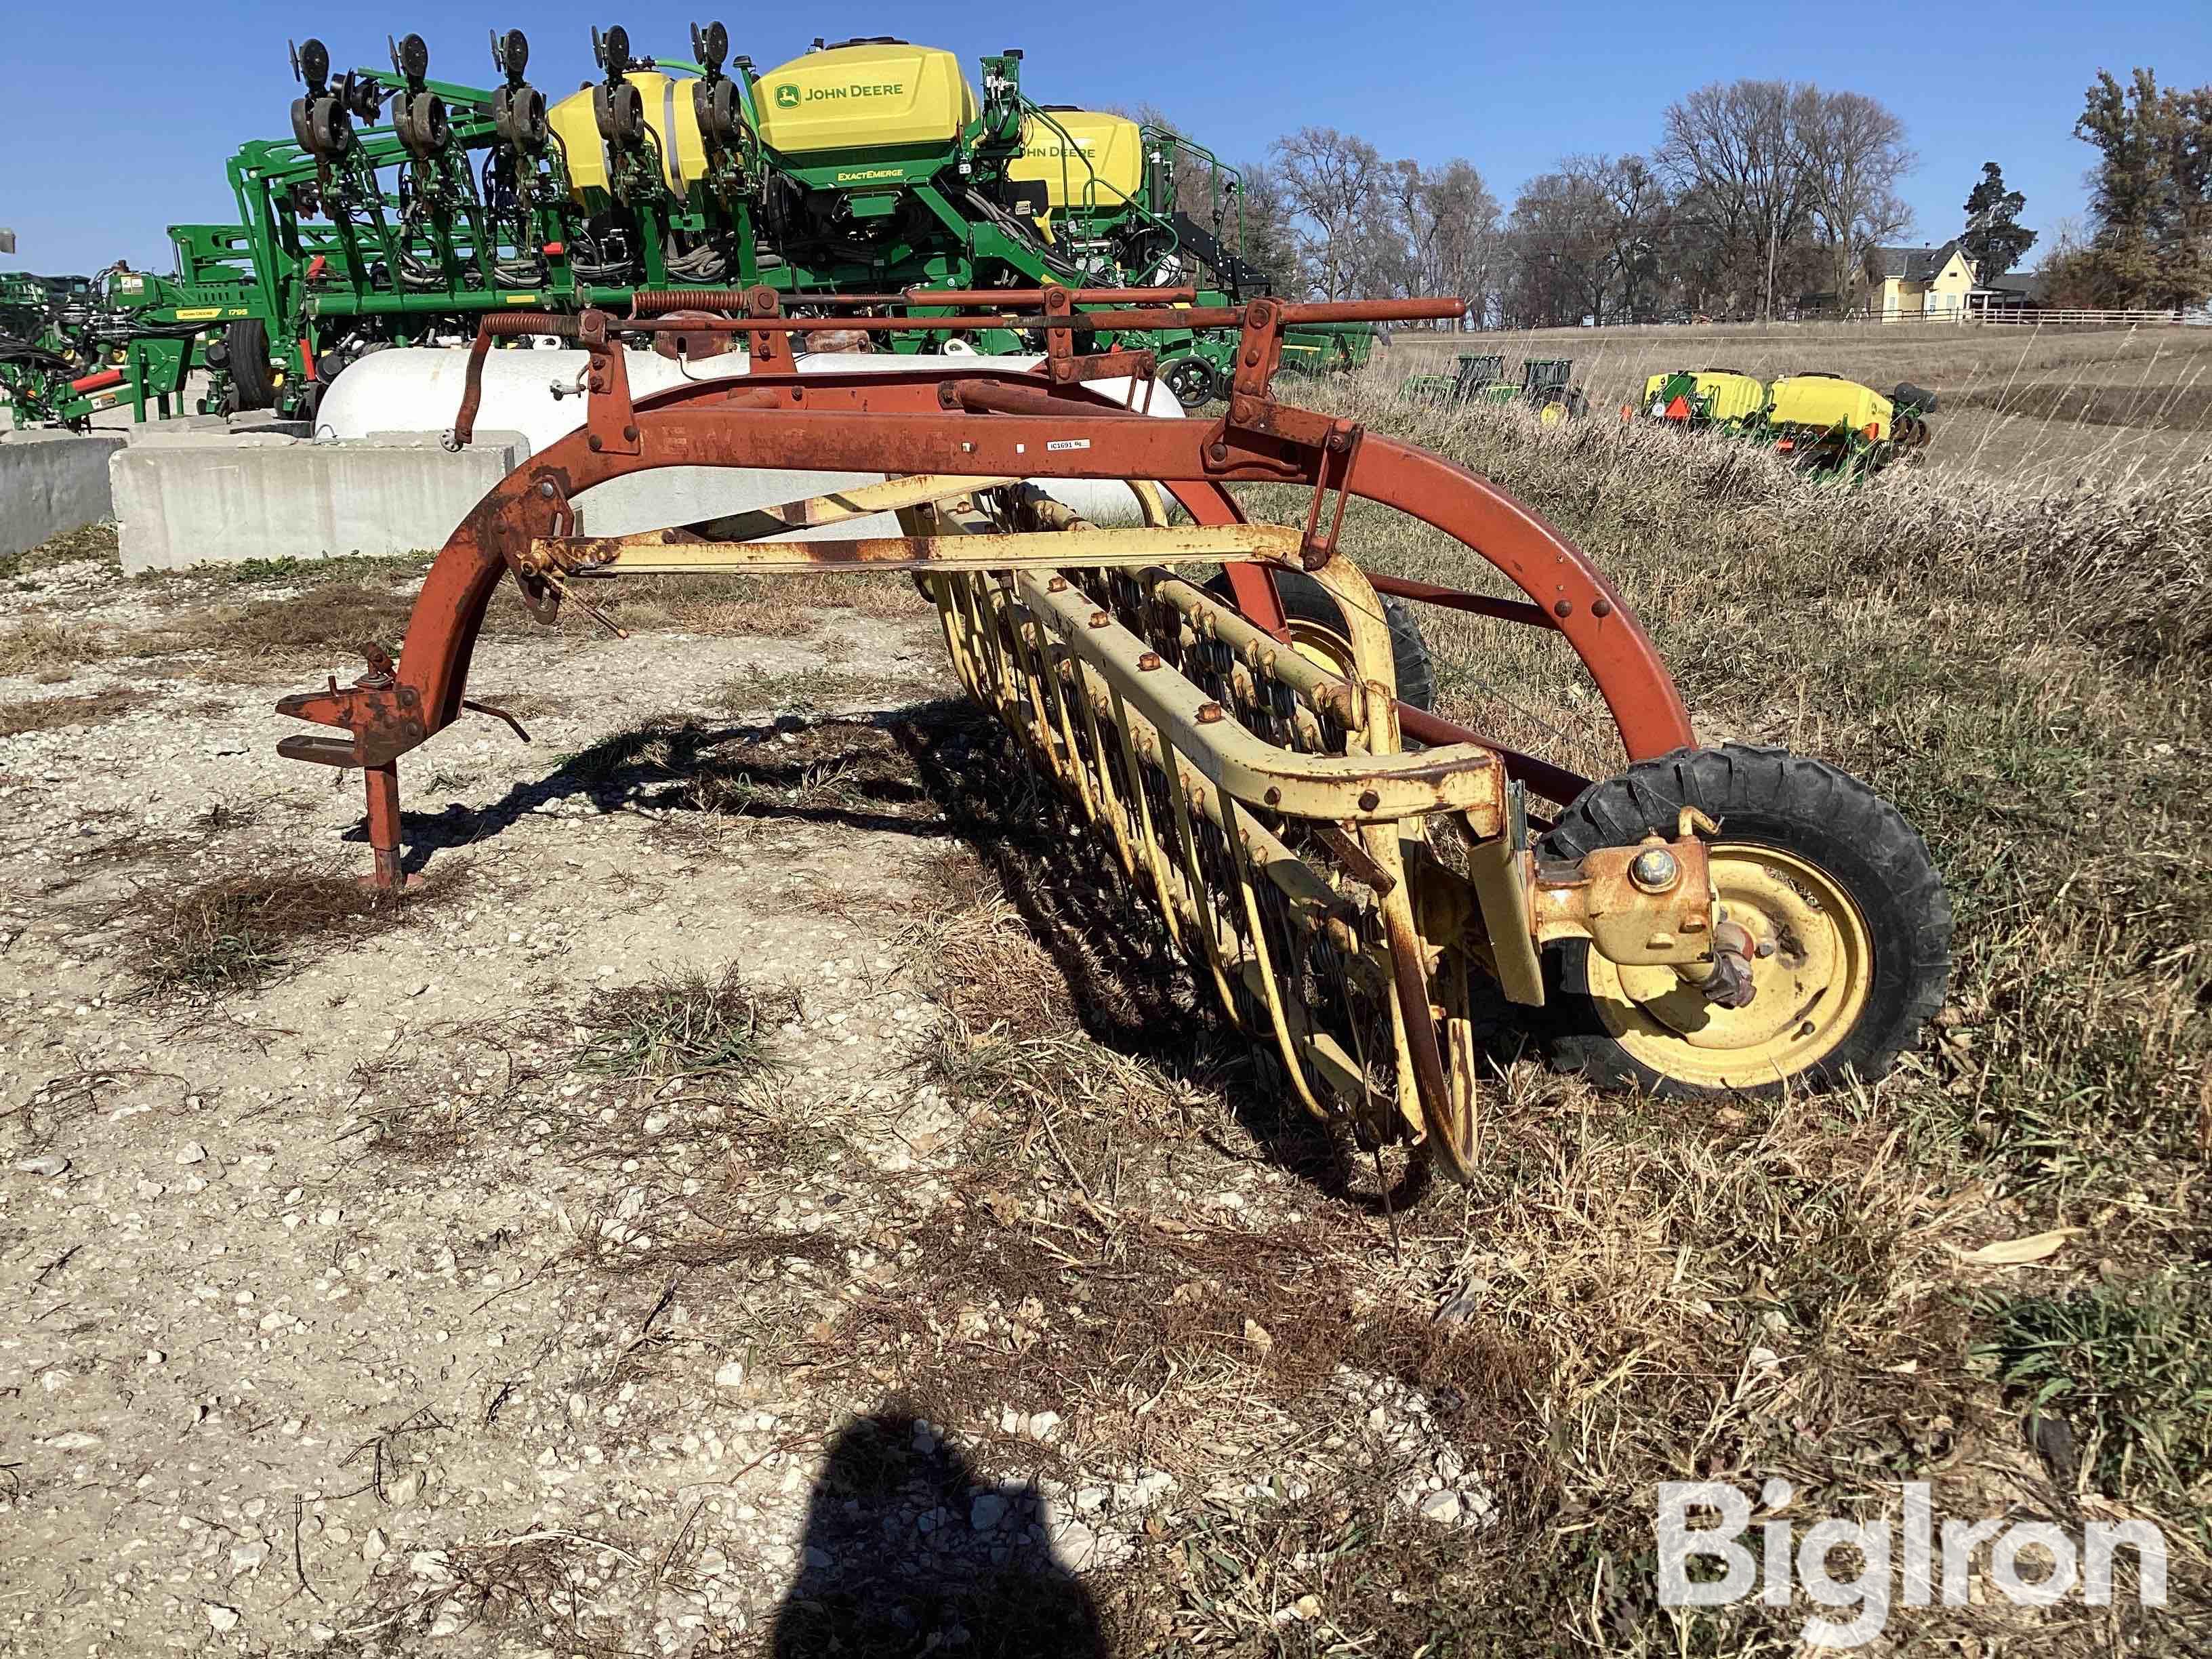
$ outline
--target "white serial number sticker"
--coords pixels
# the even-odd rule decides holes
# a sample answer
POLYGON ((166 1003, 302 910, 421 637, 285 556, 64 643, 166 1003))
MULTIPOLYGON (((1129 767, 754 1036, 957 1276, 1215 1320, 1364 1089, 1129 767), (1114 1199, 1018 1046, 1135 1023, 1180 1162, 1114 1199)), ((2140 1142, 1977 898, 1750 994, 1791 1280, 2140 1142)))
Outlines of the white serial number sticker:
POLYGON ((1064 440, 1048 441, 1046 447, 1048 452, 1078 451, 1089 449, 1092 445, 1090 440, 1064 440))

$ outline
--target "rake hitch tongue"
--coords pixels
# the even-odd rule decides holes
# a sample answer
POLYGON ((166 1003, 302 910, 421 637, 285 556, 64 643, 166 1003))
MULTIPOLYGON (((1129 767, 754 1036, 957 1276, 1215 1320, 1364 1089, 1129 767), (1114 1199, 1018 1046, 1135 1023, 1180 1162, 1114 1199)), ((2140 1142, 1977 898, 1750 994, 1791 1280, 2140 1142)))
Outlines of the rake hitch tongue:
MULTIPOLYGON (((1313 1115, 1352 1121, 1364 1144, 1414 1142, 1456 1179, 1472 1178, 1477 1151, 1476 981, 1488 977, 1518 1003, 1557 1001, 1539 951, 1566 948, 1632 1012, 1648 1012, 1688 1042, 1734 1019, 1796 1033, 1810 975, 1850 959, 1842 946, 1820 957, 1817 918, 1761 919, 1806 885, 1723 889, 1723 847, 1693 800, 1627 843, 1566 851, 1531 843, 1526 792, 1567 804, 1591 791, 1589 779, 1398 699, 1396 647, 1382 593, 1559 635, 1589 671, 1631 763, 1659 766, 1698 752, 1675 688, 1629 605, 1579 550, 1506 495, 1443 458, 1278 399, 1272 386, 1287 324, 1459 316, 1458 301, 1393 301, 1311 306, 1257 300, 1213 319, 1173 290, 1114 290, 1083 318, 1091 329, 1237 325, 1242 335, 1227 411, 1215 421, 1146 419, 1150 362, 1076 353, 1068 289, 927 295, 992 312, 845 319, 863 333, 1018 325, 1045 341, 1044 360, 1026 372, 953 356, 900 359, 890 372, 799 374, 789 336, 820 325, 756 289, 740 316, 702 315, 676 295, 641 296, 629 318, 587 310, 564 330, 591 356, 586 422, 495 485, 451 536, 418 595, 398 659, 278 706, 341 734, 287 737, 283 757, 363 770, 376 882, 404 885, 397 760, 471 708, 520 724, 465 695, 471 653, 492 589, 511 575, 537 619, 550 622, 578 580, 649 574, 905 571, 935 610, 953 673, 1060 795, 1236 1025, 1279 1059, 1288 1091, 1313 1115), (670 465, 875 473, 884 481, 661 531, 597 538, 580 533, 570 500, 601 482, 670 465), (1520 592, 1507 599, 1367 574, 1346 551, 1352 498, 1425 520, 1520 592), (632 398, 622 341, 743 336, 746 372, 632 398), (1139 526, 1102 527, 1052 496, 1059 481, 1125 482, 1139 526), (1297 525, 1250 524, 1229 485, 1299 485, 1310 492, 1297 525), (776 535, 896 511, 902 536, 787 542, 776 535)), ((499 338, 546 330, 544 317, 492 315, 481 323, 454 441, 469 441, 484 356, 499 338)))

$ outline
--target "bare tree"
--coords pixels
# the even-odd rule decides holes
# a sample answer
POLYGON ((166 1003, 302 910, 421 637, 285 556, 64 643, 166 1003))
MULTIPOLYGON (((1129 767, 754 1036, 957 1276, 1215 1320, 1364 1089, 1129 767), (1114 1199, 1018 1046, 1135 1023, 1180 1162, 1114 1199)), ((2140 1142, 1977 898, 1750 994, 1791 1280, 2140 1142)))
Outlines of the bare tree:
POLYGON ((1733 308, 1756 293, 1762 318, 1771 317, 1784 248, 1799 240, 1808 226, 1810 207, 1804 129, 1815 88, 1783 82, 1743 80, 1706 85, 1668 107, 1664 115, 1665 136, 1653 159, 1703 221, 1702 228, 1714 245, 1713 276, 1733 308))
POLYGON ((1463 158, 1455 158, 1437 169, 1413 168, 1409 188, 1401 195, 1401 228, 1407 240, 1410 292, 1434 296, 1457 296, 1468 301, 1469 314, 1480 322, 1489 316, 1498 256, 1498 206, 1478 170, 1463 158))
POLYGON ((1275 173, 1265 166, 1255 165, 1245 167, 1231 218, 1231 228, 1241 236, 1243 258, 1268 278, 1270 291, 1284 295, 1304 292, 1298 236, 1290 204, 1275 173))
POLYGON ((1271 148, 1280 187, 1298 222, 1306 287, 1323 300, 1335 300, 1352 295, 1379 264, 1374 234, 1389 210, 1389 167, 1371 143, 1330 128, 1307 127, 1279 140, 1271 148))
POLYGON ((1899 238, 1911 226, 1912 215, 1894 188, 1916 160, 1905 143, 1903 122, 1878 102, 1856 93, 1816 94, 1803 100, 1799 115, 1801 145, 1806 165, 1806 197, 1837 307, 1849 305, 1852 283, 1862 273, 1874 247, 1899 238))
POLYGON ((1617 321, 1646 320, 1652 313, 1662 256, 1671 216, 1671 203, 1664 184, 1644 157, 1632 155, 1620 157, 1577 158, 1566 164, 1592 193, 1591 210, 1601 212, 1604 240, 1607 245, 1605 264, 1613 297, 1613 314, 1617 321))
POLYGON ((1613 272, 1611 210, 1592 175, 1594 164, 1586 158, 1575 158, 1556 171, 1531 179, 1517 198, 1507 226, 1513 265, 1504 307, 1508 325, 1526 327, 1567 325, 1606 320, 1613 272))
POLYGON ((1414 161, 1403 159, 1385 163, 1382 175, 1382 198, 1366 223, 1362 252, 1358 261, 1359 292, 1379 295, 1412 294, 1421 291, 1420 243, 1428 223, 1424 170, 1414 161))
POLYGON ((1873 246, 1899 237, 1911 223, 1896 185, 1914 162, 1900 120, 1873 99, 1794 82, 1745 80, 1705 86, 1666 107, 1663 141, 1651 155, 1573 156, 1527 183, 1505 218, 1477 168, 1462 158, 1432 167, 1388 159, 1359 135, 1310 126, 1276 141, 1267 169, 1249 168, 1243 206, 1249 257, 1276 272, 1279 292, 1333 299, 1359 294, 1449 294, 1466 298, 1474 325, 1531 325, 1633 320, 1688 314, 1774 315, 1778 297, 1825 283, 1843 300, 1873 246))

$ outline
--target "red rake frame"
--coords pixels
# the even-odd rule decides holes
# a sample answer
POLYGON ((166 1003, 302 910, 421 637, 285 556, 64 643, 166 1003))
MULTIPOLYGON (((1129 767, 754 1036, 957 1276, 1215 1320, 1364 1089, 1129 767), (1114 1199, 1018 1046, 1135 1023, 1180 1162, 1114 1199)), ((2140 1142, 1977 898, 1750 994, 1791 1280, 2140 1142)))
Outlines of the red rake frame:
POLYGON ((1468 973, 1481 957, 1515 1000, 1541 1002, 1536 939, 1584 936, 1617 961, 1708 961, 1714 908, 1703 849, 1686 817, 1668 850, 1682 879, 1640 891, 1626 871, 1634 849, 1590 854, 1566 882, 1537 872, 1506 793, 1507 776, 1563 803, 1588 786, 1581 776, 1395 701, 1376 591, 1558 631, 1582 658, 1633 762, 1691 744, 1692 727, 1663 664, 1628 605, 1581 552, 1502 492, 1441 457, 1273 397, 1286 324, 1455 317, 1457 301, 1256 302, 1219 313, 1145 294, 1155 308, 1075 310, 1079 294, 1052 289, 991 295, 996 313, 834 318, 838 332, 1035 328, 1048 345, 1036 370, 908 358, 878 372, 799 374, 790 337, 823 325, 754 289, 739 319, 701 314, 686 293, 642 295, 629 318, 499 313, 481 325, 452 445, 470 440, 487 350, 498 337, 556 332, 589 352, 586 424, 501 480, 453 532, 423 582, 398 662, 376 647, 361 679, 282 701, 278 712, 343 732, 284 738, 282 757, 364 770, 376 884, 404 888, 397 760, 469 709, 466 678, 491 592, 510 573, 535 617, 556 614, 564 571, 664 558, 686 568, 910 570, 928 577, 956 668, 1112 840, 1126 874, 1159 900, 1169 930, 1212 975, 1231 1020, 1255 1036, 1272 1034, 1302 1103, 1326 1118, 1323 1095, 1350 1103, 1373 1138, 1425 1140, 1457 1179, 1474 1169, 1477 1072, 1468 973), (672 465, 880 474, 900 482, 759 515, 779 523, 817 522, 891 492, 924 503, 906 523, 945 527, 938 503, 952 501, 954 534, 741 547, 671 532, 595 541, 576 535, 575 498, 608 480, 672 465), (1160 420, 1105 398, 1088 380, 1153 372, 1149 352, 1076 350, 1101 331, 1235 325, 1242 331, 1227 411, 1218 421, 1160 420), (1360 572, 1336 545, 1353 495, 1425 520, 1482 556, 1524 594, 1510 601, 1360 572), (1021 478, 1128 480, 1148 503, 1146 531, 1101 531, 1029 496, 990 498, 1053 534, 976 538, 963 531, 961 492, 1021 478), (1151 650, 1104 603, 1133 577, 1206 641, 1235 641, 1240 666, 1215 698, 1164 661, 1183 652, 1182 632, 1151 650), (1273 574, 1288 554, 1346 602, 1352 659, 1340 674, 1304 661, 1295 646, 1273 574), (621 336, 664 336, 679 355, 744 334, 746 372, 632 398, 621 336), (1301 484, 1312 491, 1301 532, 1249 526, 1229 484, 1301 484), (1470 874, 1444 878, 1441 902, 1425 823, 1455 817, 1473 837, 1470 874), (1157 567, 1188 557, 1224 560, 1233 604, 1225 609, 1157 567), (1268 815, 1329 858, 1362 899, 1315 871, 1269 826, 1268 815), (1168 526, 1147 484, 1171 494, 1199 528, 1168 526), (1285 702, 1255 702, 1241 687, 1257 678, 1285 702), (1421 757, 1398 754, 1401 733, 1434 746, 1421 757), (1317 1004, 1301 976, 1331 975, 1317 1004), (1287 706, 1293 731, 1265 736, 1287 706), (1463 913, 1480 903, 1480 944, 1463 913))
MULTIPOLYGON (((586 423, 495 484, 446 542, 416 599, 398 662, 374 648, 359 680, 283 699, 279 714, 343 730, 343 737, 296 734, 279 743, 281 757, 364 770, 375 883, 394 891, 404 886, 397 760, 475 707, 465 696, 472 653, 493 588, 512 572, 535 614, 549 618, 558 599, 526 565, 532 540, 574 533, 574 498, 605 481, 671 465, 1157 482, 1203 527, 1246 522, 1228 483, 1302 484, 1313 489, 1302 553, 1310 569, 1328 562, 1348 497, 1376 501, 1434 526, 1486 559, 1526 596, 1515 602, 1368 573, 1376 592, 1558 631, 1577 653, 1607 706, 1631 762, 1692 744, 1692 725, 1666 668, 1630 605, 1577 547, 1504 492, 1443 456, 1274 399, 1272 385, 1286 324, 1455 318, 1457 301, 1373 301, 1299 306, 1267 299, 1219 311, 1178 305, 1182 290, 1162 290, 1157 308, 1073 311, 1078 295, 1060 288, 994 295, 999 312, 929 317, 783 317, 773 291, 753 290, 744 319, 668 318, 689 295, 641 295, 631 318, 497 313, 484 319, 472 352, 469 388, 450 444, 470 441, 483 357, 495 337, 553 332, 591 353, 586 423), (1229 407, 1218 421, 1154 419, 1105 400, 1085 380, 1152 371, 1149 353, 1077 354, 1075 342, 1090 331, 1233 326, 1242 331, 1229 407), (1038 369, 1024 373, 933 357, 885 374, 798 374, 790 337, 822 328, 963 333, 986 326, 1042 330, 1048 349, 1038 369), (620 336, 742 332, 751 353, 747 374, 676 386, 639 402, 630 398, 620 336)), ((1482 744, 1540 794, 1565 802, 1589 781, 1402 703, 1402 730, 1417 742, 1482 744)), ((1257 627, 1287 641, 1287 621, 1266 567, 1240 562, 1227 568, 1237 608, 1257 627)), ((867 563, 868 569, 930 568, 919 559, 867 563)))

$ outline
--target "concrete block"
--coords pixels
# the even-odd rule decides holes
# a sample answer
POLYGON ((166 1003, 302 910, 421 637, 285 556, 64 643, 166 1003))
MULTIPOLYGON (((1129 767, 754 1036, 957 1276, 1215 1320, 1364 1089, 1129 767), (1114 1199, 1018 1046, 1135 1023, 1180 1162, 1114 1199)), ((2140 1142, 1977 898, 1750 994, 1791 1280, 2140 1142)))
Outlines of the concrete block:
POLYGON ((137 438, 110 461, 122 563, 126 573, 252 560, 435 550, 489 489, 527 453, 526 441, 514 433, 482 432, 468 450, 448 454, 430 434, 313 443, 276 434, 184 433, 137 438))
POLYGON ((234 434, 224 417, 192 416, 122 428, 131 446, 221 445, 228 441, 261 437, 291 437, 289 434, 251 429, 234 434))
MULTIPOLYGON (((690 523, 883 481, 884 474, 673 466, 613 479, 580 492, 572 502, 578 534, 617 536, 690 523)), ((883 513, 781 534, 771 539, 793 541, 848 538, 890 538, 903 534, 895 513, 883 513)), ((416 445, 430 434, 416 429, 367 433, 368 442, 416 445)), ((528 438, 518 433, 495 434, 516 441, 514 465, 520 465, 532 452, 528 438)), ((471 446, 486 441, 480 434, 471 446)))
POLYGON ((0 435, 0 557, 24 551, 50 538, 112 516, 109 460, 125 443, 120 433, 78 434, 51 430, 30 430, 0 435))

